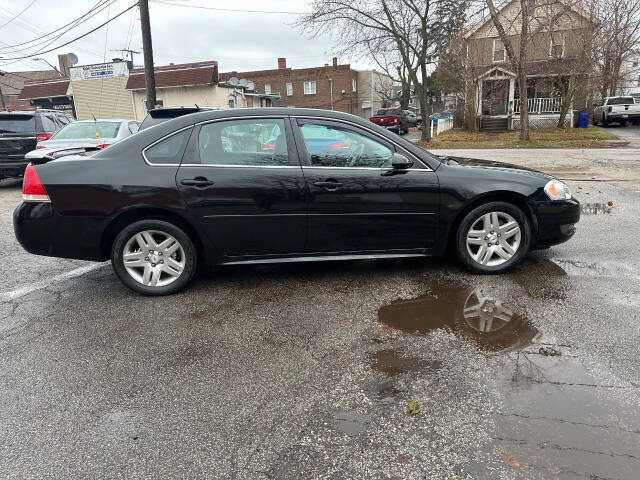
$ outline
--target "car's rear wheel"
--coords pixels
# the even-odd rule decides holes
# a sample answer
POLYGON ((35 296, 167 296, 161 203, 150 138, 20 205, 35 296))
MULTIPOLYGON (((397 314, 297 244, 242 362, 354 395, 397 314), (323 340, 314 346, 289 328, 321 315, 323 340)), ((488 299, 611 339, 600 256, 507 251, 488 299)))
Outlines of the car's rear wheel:
POLYGON ((131 224, 123 229, 116 237, 112 247, 111 258, 113 268, 119 278, 126 286, 139 293, 147 295, 166 295, 178 292, 187 285, 194 275, 197 264, 197 253, 192 240, 180 227, 163 220, 141 220, 131 224))
POLYGON ((491 274, 504 272, 519 262, 528 252, 531 240, 531 231, 528 218, 521 209, 512 204, 505 202, 490 202, 474 209, 465 216, 459 226, 456 236, 456 248, 458 257, 466 268, 476 273, 491 274))

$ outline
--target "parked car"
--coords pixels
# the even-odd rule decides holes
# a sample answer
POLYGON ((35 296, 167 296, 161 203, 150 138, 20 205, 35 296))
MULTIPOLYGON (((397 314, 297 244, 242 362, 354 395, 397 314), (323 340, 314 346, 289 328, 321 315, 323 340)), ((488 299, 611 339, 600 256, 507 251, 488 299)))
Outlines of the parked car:
POLYGON ((410 127, 416 127, 422 121, 421 117, 417 116, 416 113, 409 110, 403 110, 403 112, 405 116, 406 117, 410 127))
POLYGON ((409 123, 403 112, 400 108, 387 108, 385 109, 381 109, 376 112, 375 116, 369 118, 369 121, 389 130, 393 131, 399 135, 408 133, 409 123))
POLYGON ((12 112, 0 112, 0 179, 10 177, 22 177, 29 160, 25 160, 25 155, 36 148, 37 143, 50 139, 52 135, 65 126, 73 122, 73 116, 56 110, 43 110, 12 112))
POLYGON ((601 105, 597 105, 594 110, 594 114, 593 121, 594 125, 601 125, 606 127, 611 123, 618 123, 625 126, 627 122, 640 123, 640 105, 636 103, 633 96, 616 96, 614 97, 606 97, 601 105))
POLYGON ((545 248, 572 238, 581 208, 565 184, 551 176, 521 167, 489 161, 436 157, 385 129, 350 114, 312 109, 264 108, 202 112, 182 116, 142 131, 88 157, 71 156, 27 168, 23 185, 23 201, 14 211, 14 230, 21 245, 32 254, 100 261, 110 259, 117 276, 132 290, 154 296, 177 292, 190 282, 199 264, 244 264, 341 259, 441 256, 453 248, 463 265, 475 273, 502 273, 520 262, 531 249, 545 248), (240 130, 253 133, 255 142, 224 143, 223 139, 240 130), (273 148, 265 152, 261 145, 277 124, 280 132, 273 148), (344 145, 336 149, 334 138, 344 145))
POLYGON ((216 107, 202 107, 195 105, 193 106, 163 107, 149 110, 147 114, 140 125, 140 131, 166 121, 181 116, 193 113, 210 110, 220 109, 216 107))
POLYGON ((63 155, 77 153, 78 149, 92 150, 105 148, 114 143, 138 131, 140 122, 126 119, 101 119, 99 120, 90 120, 78 121, 68 125, 57 132, 48 140, 38 142, 34 150, 28 153, 25 157, 28 161, 47 159, 59 158, 63 155))

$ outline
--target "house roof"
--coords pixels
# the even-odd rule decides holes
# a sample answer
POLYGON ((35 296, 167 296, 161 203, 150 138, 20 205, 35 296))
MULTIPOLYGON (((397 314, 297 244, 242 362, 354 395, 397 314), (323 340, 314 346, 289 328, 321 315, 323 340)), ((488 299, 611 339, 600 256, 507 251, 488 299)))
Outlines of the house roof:
MULTIPOLYGON (((559 3, 563 4, 576 13, 589 20, 590 21, 595 23, 591 16, 577 5, 576 2, 572 2, 571 0, 555 0, 559 3)), ((467 39, 470 37, 491 20, 491 15, 487 13, 483 18, 473 25, 470 26, 468 30, 465 34, 463 38, 467 39)), ((497 7, 497 13, 499 13, 516 0, 506 0, 497 7)))
POLYGON ((54 79, 38 81, 27 81, 19 94, 18 98, 21 99, 49 98, 50 97, 66 96, 68 89, 70 80, 67 78, 62 78, 58 79, 54 79))
POLYGON ((5 95, 18 95, 27 81, 34 80, 39 81, 52 78, 60 78, 59 74, 54 70, 44 70, 40 71, 19 71, 15 72, 3 71, 4 75, 0 77, 0 80, 2 88, 2 93, 5 95))
MULTIPOLYGON (((217 84, 218 78, 218 67, 217 62, 213 61, 184 64, 161 66, 154 68, 156 88, 164 88, 184 86, 205 85, 217 84)), ((136 90, 145 89, 144 69, 135 69, 130 71, 126 86, 126 90, 136 90)))

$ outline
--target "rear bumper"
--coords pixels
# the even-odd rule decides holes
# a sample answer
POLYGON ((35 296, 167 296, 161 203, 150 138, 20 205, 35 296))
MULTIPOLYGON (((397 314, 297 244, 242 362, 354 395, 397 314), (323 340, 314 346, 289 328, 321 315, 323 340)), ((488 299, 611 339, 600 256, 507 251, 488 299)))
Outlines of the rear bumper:
POLYGON ((568 241, 575 234, 576 226, 580 218, 580 205, 578 201, 573 198, 569 200, 540 202, 536 204, 537 232, 533 248, 545 248, 568 241))
POLYGON ((29 162, 29 161, 25 159, 5 158, 0 157, 0 177, 23 177, 25 169, 29 162))
POLYGON ((14 231, 17 239, 24 249, 31 253, 39 255, 86 260, 102 261, 107 259, 108 255, 101 250, 101 239, 108 220, 103 217, 99 218, 86 216, 62 216, 56 213, 50 203, 38 202, 23 202, 13 211, 14 231))

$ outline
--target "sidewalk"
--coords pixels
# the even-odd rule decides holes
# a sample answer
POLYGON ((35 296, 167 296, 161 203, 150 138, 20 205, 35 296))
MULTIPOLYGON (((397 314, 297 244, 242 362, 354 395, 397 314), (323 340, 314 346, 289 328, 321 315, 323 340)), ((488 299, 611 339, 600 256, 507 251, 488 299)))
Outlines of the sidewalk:
POLYGON ((622 148, 614 149, 610 148, 590 149, 519 149, 434 149, 429 151, 435 155, 443 155, 491 160, 525 166, 538 169, 564 179, 570 180, 640 180, 640 148, 622 148))

